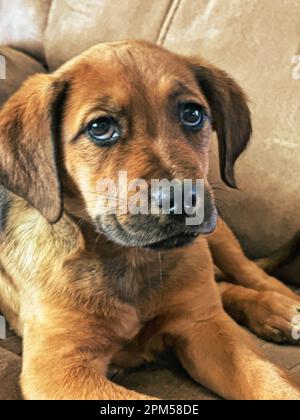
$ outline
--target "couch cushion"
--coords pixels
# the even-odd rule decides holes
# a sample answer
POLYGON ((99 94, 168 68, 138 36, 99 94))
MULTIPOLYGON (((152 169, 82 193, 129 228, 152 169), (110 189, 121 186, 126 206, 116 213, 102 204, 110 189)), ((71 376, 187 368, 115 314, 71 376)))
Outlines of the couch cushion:
POLYGON ((82 1, 62 0, 53 0, 53 3, 45 36, 45 47, 47 59, 51 69, 57 68, 59 65, 88 48, 100 42, 115 41, 127 38, 141 38, 155 42, 159 36, 161 27, 170 5, 170 0, 154 0, 148 1, 132 0, 128 1, 110 0, 86 0, 82 1))
POLYGON ((1 340, 0 343, 0 384, 1 382, 0 390, 0 400, 21 400, 21 395, 19 385, 19 379, 21 371, 21 358, 10 352, 6 350, 1 348, 1 340))
POLYGON ((25 54, 10 48, 6 47, 0 46, 0 55, 5 60, 1 59, 2 67, 5 62, 6 64, 6 79, 4 80, 0 78, 0 106, 17 90, 25 79, 32 74, 42 72, 46 71, 45 70, 40 63, 25 54))
MULTIPOLYGON (((238 182, 241 192, 230 191, 219 195, 224 215, 239 235, 249 254, 256 256, 272 251, 293 235, 300 228, 300 140, 300 80, 296 77, 297 71, 292 72, 296 55, 300 55, 299 29, 300 25, 300 1, 260 0, 238 0, 231 2, 220 0, 196 0, 180 2, 169 31, 165 35, 164 46, 184 54, 200 54, 226 70, 238 80, 245 89, 249 97, 254 121, 254 136, 251 147, 237 165, 238 182)), ((217 185, 221 182, 215 175, 218 171, 216 161, 216 148, 213 150, 213 180, 217 185)))
POLYGON ((50 6, 52 0, 1 0, 0 5, 0 44, 14 47, 38 58, 43 58, 44 53, 43 48, 43 36, 47 21, 50 6))

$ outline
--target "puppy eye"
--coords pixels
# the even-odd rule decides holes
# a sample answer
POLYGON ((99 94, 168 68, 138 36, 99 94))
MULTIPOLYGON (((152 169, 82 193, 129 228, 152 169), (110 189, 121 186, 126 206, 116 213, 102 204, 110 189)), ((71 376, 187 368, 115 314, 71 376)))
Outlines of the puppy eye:
POLYGON ((185 127, 192 129, 197 130, 202 128, 204 124, 206 115, 205 111, 203 107, 195 103, 187 103, 182 106, 180 115, 181 121, 185 127))
POLYGON ((91 122, 88 126, 86 131, 91 140, 96 144, 100 146, 108 146, 112 145, 118 141, 121 136, 120 129, 117 122, 113 118, 109 117, 103 117, 98 119, 91 122))

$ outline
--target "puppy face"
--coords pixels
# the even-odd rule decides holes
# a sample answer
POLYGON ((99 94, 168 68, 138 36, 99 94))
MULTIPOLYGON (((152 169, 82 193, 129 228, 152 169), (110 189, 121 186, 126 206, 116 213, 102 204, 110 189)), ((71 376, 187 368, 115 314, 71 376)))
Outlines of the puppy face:
MULTIPOLYGON (((221 171, 224 181, 234 187, 233 164, 246 145, 251 133, 250 117, 244 96, 238 86, 224 73, 197 60, 187 59, 150 44, 142 42, 124 42, 97 46, 68 63, 51 76, 40 76, 28 82, 8 104, 0 115, 0 124, 5 152, 12 157, 2 165, 0 180, 5 186, 20 195, 45 215, 50 221, 55 222, 60 216, 63 203, 68 211, 93 223, 96 230, 115 242, 128 246, 164 249, 187 244, 200 234, 212 232, 216 223, 216 212, 210 187, 207 180, 209 147, 213 128, 217 131, 220 148, 221 171), (188 178, 194 186, 197 180, 203 180, 205 186, 204 201, 204 219, 197 225, 187 227, 186 218, 172 210, 169 214, 151 214, 150 207, 154 201, 161 207, 163 189, 154 192, 151 181, 164 179, 181 183, 188 178), (125 199, 120 178, 120 171, 126 175, 129 184, 135 180, 144 180, 141 189, 148 199, 146 212, 135 214, 120 209, 125 199), (103 180, 109 180, 115 187, 113 197, 105 195, 117 204, 114 211, 103 211, 104 191, 99 187, 103 180), (9 166, 14 160, 19 179, 13 179, 9 166), (29 174, 35 185, 29 186, 25 176, 29 174), (21 155, 14 150, 20 145, 26 151, 21 155), (23 138, 17 143, 12 137, 23 138), (15 123, 10 120, 15 111, 15 123), (23 120, 26 113, 30 121, 23 120), (28 164, 37 161, 30 169, 28 164), (43 168, 38 168, 41 162, 45 164, 43 168), (16 108, 21 113, 16 115, 16 108)), ((134 193, 126 190, 127 198, 131 199, 134 193)), ((177 206, 171 195, 172 209, 177 206)), ((196 193, 191 189, 192 200, 196 193)))

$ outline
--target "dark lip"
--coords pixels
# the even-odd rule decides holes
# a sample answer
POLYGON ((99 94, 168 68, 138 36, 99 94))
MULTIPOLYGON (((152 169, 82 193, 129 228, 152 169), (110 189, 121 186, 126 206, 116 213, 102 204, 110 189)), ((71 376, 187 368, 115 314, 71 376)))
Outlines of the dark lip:
POLYGON ((200 233, 193 233, 189 234, 185 233, 183 233, 168 238, 162 241, 161 241, 147 245, 144 245, 143 248, 149 249, 155 251, 161 251, 174 249, 182 247, 184 247, 191 244, 199 237, 200 233))
POLYGON ((114 220, 119 230, 126 234, 128 240, 118 240, 110 235, 100 227, 100 223, 97 223, 97 229, 98 233, 102 233, 111 241, 119 244, 123 246, 145 249, 156 251, 166 251, 179 248, 185 247, 192 244, 201 235, 205 236, 211 233, 215 230, 218 213, 215 210, 213 213, 212 221, 208 221, 204 222, 201 226, 201 230, 192 232, 183 231, 167 238, 163 240, 155 242, 151 242, 147 244, 143 243, 132 243, 128 237, 129 233, 125 231, 124 227, 120 223, 116 217, 114 220))

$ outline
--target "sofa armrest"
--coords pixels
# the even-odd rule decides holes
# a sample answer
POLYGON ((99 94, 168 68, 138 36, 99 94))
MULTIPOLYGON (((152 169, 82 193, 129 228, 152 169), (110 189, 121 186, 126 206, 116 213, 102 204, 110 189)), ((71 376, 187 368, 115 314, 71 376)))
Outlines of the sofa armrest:
POLYGON ((45 72, 45 69, 39 62, 25 54, 8 47, 0 46, 0 63, 2 70, 1 69, 0 86, 0 106, 18 89, 26 78, 33 74, 38 73, 45 72), (3 78, 5 75, 5 79, 3 78))

